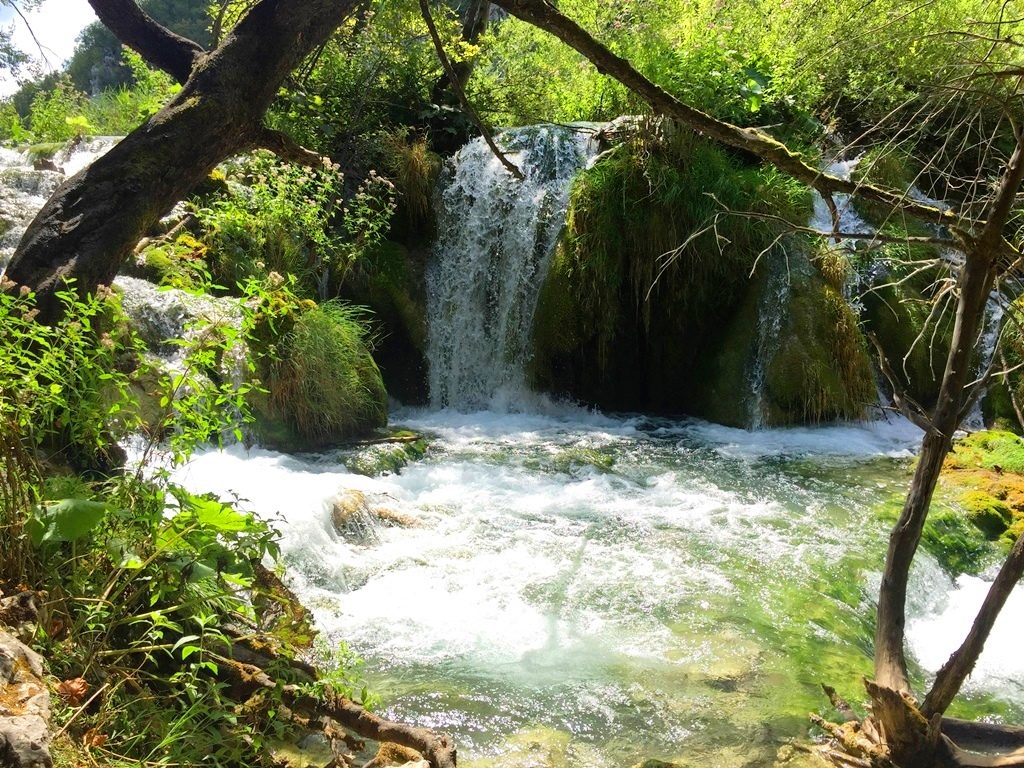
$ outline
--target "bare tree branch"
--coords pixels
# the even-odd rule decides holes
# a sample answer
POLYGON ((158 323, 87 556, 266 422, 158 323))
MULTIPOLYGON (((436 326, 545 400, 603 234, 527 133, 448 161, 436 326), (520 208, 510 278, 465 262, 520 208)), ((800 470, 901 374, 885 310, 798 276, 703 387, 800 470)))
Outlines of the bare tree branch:
POLYGON ((517 179, 524 181, 525 177, 520 168, 510 161, 496 144, 487 128, 468 100, 458 74, 446 53, 431 14, 427 0, 419 0, 420 8, 435 48, 437 55, 464 110, 477 127, 489 148, 494 155, 509 172, 517 179))

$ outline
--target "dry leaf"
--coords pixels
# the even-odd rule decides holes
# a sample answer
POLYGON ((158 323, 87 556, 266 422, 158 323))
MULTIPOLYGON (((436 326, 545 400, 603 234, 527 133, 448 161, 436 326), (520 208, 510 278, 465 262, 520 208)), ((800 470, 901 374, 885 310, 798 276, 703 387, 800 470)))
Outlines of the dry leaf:
POLYGON ((88 693, 89 687, 85 679, 79 677, 61 682, 58 686, 57 693, 65 702, 71 706, 78 706, 88 693))
POLYGON ((108 741, 108 735, 101 733, 96 729, 89 729, 83 736, 83 745, 88 748, 91 747, 102 747, 108 741))

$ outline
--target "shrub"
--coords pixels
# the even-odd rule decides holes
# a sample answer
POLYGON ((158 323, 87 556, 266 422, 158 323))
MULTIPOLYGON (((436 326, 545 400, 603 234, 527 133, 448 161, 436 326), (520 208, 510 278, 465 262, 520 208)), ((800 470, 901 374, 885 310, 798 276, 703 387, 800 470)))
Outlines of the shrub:
POLYGON ((281 359, 271 362, 267 379, 272 410, 285 418, 299 436, 317 445, 351 436, 387 424, 386 395, 379 371, 370 353, 364 310, 329 301, 302 313, 280 346, 281 359))

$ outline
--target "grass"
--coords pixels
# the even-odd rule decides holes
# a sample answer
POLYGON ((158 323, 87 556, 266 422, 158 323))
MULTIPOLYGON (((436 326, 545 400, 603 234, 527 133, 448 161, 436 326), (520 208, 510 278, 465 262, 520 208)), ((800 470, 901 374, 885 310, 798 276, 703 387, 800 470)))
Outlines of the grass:
POLYGON ((272 412, 285 419, 298 436, 315 444, 322 444, 347 437, 387 424, 386 394, 379 370, 371 355, 364 310, 334 302, 327 302, 305 312, 296 318, 293 328, 280 345, 280 360, 271 361, 267 384, 272 412))

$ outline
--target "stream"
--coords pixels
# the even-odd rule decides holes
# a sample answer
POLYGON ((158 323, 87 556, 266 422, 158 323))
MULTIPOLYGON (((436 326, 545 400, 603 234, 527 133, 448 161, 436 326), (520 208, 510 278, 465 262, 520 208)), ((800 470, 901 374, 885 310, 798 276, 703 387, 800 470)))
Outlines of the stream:
MULTIPOLYGON (((905 491, 920 432, 902 420, 746 432, 698 421, 597 413, 530 393, 524 376, 536 292, 561 228, 571 178, 594 154, 586 139, 550 129, 527 129, 502 135, 511 159, 527 171, 527 181, 516 188, 476 141, 457 155, 446 175, 447 224, 428 271, 432 408, 393 410, 391 425, 421 432, 430 442, 426 456, 395 473, 370 478, 346 470, 344 450, 295 456, 239 445, 201 451, 173 476, 195 492, 215 492, 272 521, 280 531, 286 575, 330 646, 343 642, 365 660, 364 674, 386 716, 449 732, 457 741, 461 765, 506 768, 625 768, 651 757, 716 768, 799 764, 804 757, 791 745, 807 736, 809 711, 827 711, 820 685, 828 682, 857 704, 863 699, 860 678, 871 671, 872 616, 887 537, 905 491), (404 525, 376 522, 356 536, 339 534, 332 522, 333 500, 353 489, 404 525)), ((949 575, 926 552, 919 552, 911 578, 908 635, 913 671, 919 683, 940 667, 967 630, 987 586, 983 578, 949 575)), ((1024 594, 1013 593, 953 714, 1024 720, 1024 594)), ((30 217, 64 174, 31 168, 24 154, 0 151, 0 211, 10 224, 0 248, 0 269, 30 217)), ((117 283, 138 328, 174 334, 193 304, 137 279, 117 283)), ((78 147, 57 160, 71 174, 113 143, 106 139, 78 147)))
MULTIPOLYGON (((548 406, 547 413, 520 414, 402 411, 395 422, 431 436, 429 455, 396 474, 373 478, 347 473, 336 454, 292 456, 238 446, 197 456, 177 477, 194 490, 240 495, 257 512, 280 522, 285 563, 297 591, 331 642, 345 641, 365 660, 369 685, 382 695, 387 716, 452 732, 467 766, 630 766, 647 757, 683 760, 684 765, 769 766, 787 755, 786 742, 807 732, 807 713, 824 707, 823 681, 859 701, 859 676, 869 674, 873 603, 889 526, 905 487, 917 429, 903 422, 748 432, 699 422, 604 416, 566 406, 548 406), (359 489, 370 501, 416 519, 417 527, 377 527, 366 539, 346 541, 331 525, 331 501, 342 489, 359 489)), ((986 585, 974 577, 954 580, 923 552, 912 575, 909 638, 920 676, 939 667, 969 625, 986 585)), ((1005 610, 971 681, 961 711, 1024 716, 1023 597, 1018 590, 1005 610)))

